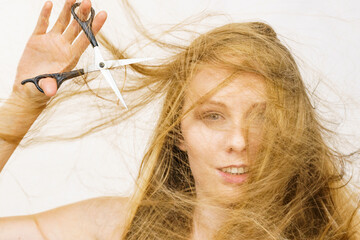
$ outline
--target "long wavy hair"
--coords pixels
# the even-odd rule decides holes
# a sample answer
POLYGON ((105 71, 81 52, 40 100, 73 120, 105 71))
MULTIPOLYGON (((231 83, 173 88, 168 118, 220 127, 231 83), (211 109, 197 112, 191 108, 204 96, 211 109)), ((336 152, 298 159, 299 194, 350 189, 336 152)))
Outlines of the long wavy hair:
MULTIPOLYGON (((199 36, 188 46, 175 55, 165 64, 150 67, 140 66, 133 69, 144 76, 141 87, 130 91, 151 87, 153 93, 166 93, 162 110, 148 149, 142 161, 137 181, 137 188, 131 200, 131 207, 123 239, 187 239, 191 236, 193 211, 196 206, 196 190, 186 154, 177 147, 182 138, 180 128, 181 119, 200 102, 196 102, 186 113, 182 108, 188 85, 200 65, 207 64, 228 69, 234 73, 247 72, 256 74, 265 79, 267 94, 267 106, 263 114, 263 133, 261 147, 251 166, 249 181, 243 186, 246 197, 221 207, 227 214, 227 219, 216 232, 213 239, 356 239, 358 219, 358 202, 348 189, 344 175, 344 169, 347 156, 342 155, 329 146, 324 138, 329 135, 329 131, 322 126, 308 96, 296 63, 289 51, 279 40, 275 32, 269 25, 259 22, 227 24, 199 36)), ((225 85, 221 84, 202 98, 209 97, 225 85)), ((115 56, 122 57, 110 43, 105 45, 114 52, 115 56)), ((230 76, 224 82, 232 80, 230 76)))

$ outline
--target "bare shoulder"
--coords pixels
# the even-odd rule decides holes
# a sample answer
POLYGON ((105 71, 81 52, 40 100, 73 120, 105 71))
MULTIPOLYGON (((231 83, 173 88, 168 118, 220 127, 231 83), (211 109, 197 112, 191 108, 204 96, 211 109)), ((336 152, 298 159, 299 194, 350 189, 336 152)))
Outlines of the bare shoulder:
POLYGON ((22 239, 41 240, 48 239, 52 240, 59 239, 66 239, 87 240, 91 239, 102 240, 119 239, 123 231, 129 203, 129 198, 119 197, 99 197, 78 202, 53 209, 33 215, 9 217, 0 218, 0 239, 22 239))
POLYGON ((120 239, 124 229, 129 207, 130 202, 128 197, 101 197, 89 201, 89 208, 92 209, 89 213, 88 218, 92 219, 89 225, 92 225, 95 231, 94 233, 95 239, 100 240, 107 240, 116 239, 116 240, 120 239))
MULTIPOLYGON (((70 231, 71 236, 67 236, 61 239, 89 239, 105 240, 115 239, 119 239, 125 223, 129 202, 129 198, 123 197, 116 197, 112 196, 110 197, 101 197, 85 200, 45 212, 37 214, 36 217, 39 226, 49 229, 56 229, 59 224, 63 225, 65 229, 59 229, 59 231, 70 231)), ((59 236, 62 234, 59 232, 59 236)))

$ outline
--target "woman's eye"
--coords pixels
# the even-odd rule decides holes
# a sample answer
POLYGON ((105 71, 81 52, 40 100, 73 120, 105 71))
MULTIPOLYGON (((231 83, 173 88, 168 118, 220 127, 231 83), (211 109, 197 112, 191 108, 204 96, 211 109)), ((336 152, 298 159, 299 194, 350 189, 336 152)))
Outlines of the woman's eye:
POLYGON ((197 114, 197 119, 201 121, 204 125, 211 129, 216 130, 225 130, 229 128, 231 123, 230 119, 227 117, 226 113, 214 110, 202 110, 204 111, 199 111, 197 114))
POLYGON ((214 121, 223 119, 224 118, 221 114, 213 112, 208 113, 204 114, 202 118, 206 120, 214 121))

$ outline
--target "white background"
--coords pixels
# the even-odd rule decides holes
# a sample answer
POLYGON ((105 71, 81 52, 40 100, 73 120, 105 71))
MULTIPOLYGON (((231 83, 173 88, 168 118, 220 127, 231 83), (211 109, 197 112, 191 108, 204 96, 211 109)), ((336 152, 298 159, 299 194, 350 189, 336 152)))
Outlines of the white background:
MULTIPOLYGON (((360 115, 359 111, 360 95, 360 2, 356 0, 301 0, 296 1, 274 0, 194 0, 171 1, 149 0, 132 0, 135 9, 148 26, 153 27, 160 24, 175 24, 187 18, 203 12, 210 13, 225 13, 232 17, 216 17, 203 22, 210 26, 217 26, 230 21, 263 21, 271 25, 291 49, 300 65, 303 76, 310 90, 317 86, 317 94, 323 99, 322 103, 314 101, 314 105, 335 123, 330 126, 355 146, 360 146, 360 115), (329 107, 323 109, 322 104, 329 107)), ((136 175, 136 169, 146 141, 145 137, 135 129, 128 128, 127 132, 122 133, 123 139, 101 137, 107 133, 89 137, 80 141, 42 144, 19 149, 15 152, 0 175, 0 216, 28 214, 45 210, 69 203, 93 197, 107 195, 128 195, 132 188, 132 181, 136 175), (122 149, 121 155, 117 148, 122 149)), ((1 5, 0 12, 1 33, 0 44, 0 97, 5 98, 10 92, 17 64, 27 39, 33 30, 44 0, 0 0, 1 5)), ((106 10, 110 16, 104 27, 104 31, 114 42, 125 41, 136 37, 130 26, 125 20, 121 7, 113 0, 94 1, 95 11, 106 10)), ((51 24, 62 7, 63 0, 55 1, 51 24)), ((341 147, 346 151, 351 150, 350 145, 342 142, 341 147)), ((159 57, 155 51, 151 57, 159 57)), ((358 177, 354 168, 356 182, 358 177)))

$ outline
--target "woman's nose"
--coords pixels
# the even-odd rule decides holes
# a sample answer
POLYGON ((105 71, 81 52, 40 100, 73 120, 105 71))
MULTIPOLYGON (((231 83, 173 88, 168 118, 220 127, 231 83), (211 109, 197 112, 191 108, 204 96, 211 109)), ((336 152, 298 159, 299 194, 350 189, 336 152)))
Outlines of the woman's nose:
POLYGON ((228 130, 228 132, 226 138, 226 147, 228 152, 244 152, 246 149, 246 145, 245 132, 242 128, 238 127, 234 127, 234 128, 228 130))

